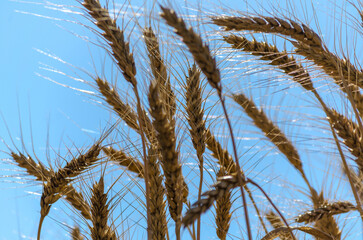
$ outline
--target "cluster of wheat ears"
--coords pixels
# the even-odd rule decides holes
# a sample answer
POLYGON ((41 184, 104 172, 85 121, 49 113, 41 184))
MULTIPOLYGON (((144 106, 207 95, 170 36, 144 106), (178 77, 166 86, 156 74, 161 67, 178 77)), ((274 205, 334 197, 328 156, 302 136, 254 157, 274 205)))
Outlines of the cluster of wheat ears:
MULTIPOLYGON (((98 0, 79 0, 85 15, 95 24, 94 28, 107 45, 105 49, 109 52, 123 77, 116 86, 102 76, 94 76, 93 83, 103 101, 116 116, 116 123, 91 146, 59 168, 47 166, 24 152, 10 151, 12 160, 43 186, 40 201, 40 218, 37 239, 41 238, 42 224, 47 218, 57 201, 66 201, 87 227, 80 228, 76 226, 70 231, 71 239, 124 239, 128 230, 118 228, 113 217, 126 219, 111 209, 118 204, 113 202, 121 191, 113 197, 108 196, 117 181, 109 185, 104 176, 111 162, 122 166, 121 175, 126 173, 137 183, 142 193, 144 224, 140 229, 144 232, 145 239, 205 239, 202 233, 208 212, 214 212, 215 235, 220 239, 312 239, 341 239, 345 235, 338 220, 348 221, 338 215, 350 212, 356 216, 350 220, 363 223, 363 127, 362 123, 363 109, 363 70, 358 66, 361 53, 355 52, 358 60, 354 62, 329 50, 318 33, 306 24, 282 15, 269 16, 254 14, 209 16, 208 23, 220 30, 214 32, 214 40, 205 40, 177 11, 163 5, 155 5, 160 14, 152 19, 169 27, 153 29, 152 24, 143 26, 139 37, 144 45, 147 71, 138 70, 136 55, 125 35, 125 27, 120 26, 107 6, 103 6, 98 0), (326 125, 325 134, 332 140, 324 142, 333 153, 330 157, 343 170, 341 175, 349 189, 345 199, 329 199, 321 189, 313 184, 306 169, 314 166, 304 164, 301 153, 287 134, 265 112, 261 106, 245 93, 228 88, 223 72, 227 69, 215 56, 219 53, 231 61, 239 56, 254 60, 244 69, 258 69, 258 72, 279 72, 279 79, 290 81, 300 92, 313 98, 321 113, 320 118, 326 125), (296 216, 286 216, 267 189, 269 183, 258 181, 244 169, 246 158, 240 157, 244 150, 236 140, 236 122, 231 120, 232 112, 227 101, 234 101, 242 109, 239 113, 249 118, 264 138, 258 144, 272 145, 289 163, 303 183, 304 194, 311 200, 296 216), (131 147, 113 138, 110 144, 105 142, 109 134, 127 126, 141 143, 136 151, 126 151, 131 147), (222 143, 216 128, 212 128, 213 118, 209 118, 205 107, 207 101, 213 101, 213 109, 219 109, 220 120, 225 122, 227 129, 224 133, 227 141, 222 143), (178 75, 162 53, 164 43, 175 48, 172 53, 181 53, 177 60, 186 65, 184 73, 178 75), (332 88, 345 104, 345 114, 321 95, 323 78, 326 85, 332 88), (197 167, 192 174, 186 172, 180 150, 185 143, 189 147, 190 161, 197 167), (93 174, 92 189, 81 188, 75 183, 88 180, 83 176, 96 166, 103 169, 93 174), (134 104, 130 104, 119 90, 127 84, 133 91, 134 104), (292 50, 278 49, 271 35, 280 38, 291 45, 292 50), (229 234, 231 220, 239 224, 241 235, 229 234), (158 40, 166 32, 175 39, 175 44, 158 40), (215 51, 211 44, 223 46, 223 51, 215 51), (186 130, 182 139, 180 125, 184 125, 186 130), (259 41, 257 35, 262 33, 265 41, 259 41), (148 86, 145 92, 140 86, 148 86), (237 212, 233 205, 240 206, 237 212), (209 94, 205 94, 206 89, 210 89, 209 94)), ((354 24, 357 35, 363 36, 363 4, 359 2, 353 4, 361 18, 354 24)), ((243 74, 235 74, 239 81, 243 81, 243 74)))

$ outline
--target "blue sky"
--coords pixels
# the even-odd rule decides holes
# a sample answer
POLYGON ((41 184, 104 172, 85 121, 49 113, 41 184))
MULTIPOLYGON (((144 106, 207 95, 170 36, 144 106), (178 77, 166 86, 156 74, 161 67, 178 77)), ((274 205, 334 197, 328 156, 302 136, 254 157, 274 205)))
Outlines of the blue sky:
MULTIPOLYGON (((113 118, 109 111, 98 102, 100 98, 88 92, 95 92, 90 75, 97 73, 107 76, 115 76, 109 71, 116 71, 115 67, 109 69, 110 61, 104 50, 92 43, 104 44, 96 36, 79 23, 85 23, 93 27, 82 15, 67 12, 67 8, 81 13, 77 1, 13 1, 5 0, 1 2, 0 27, 1 34, 0 43, 0 77, 0 112, 2 116, 0 123, 0 137, 14 150, 24 150, 23 145, 32 156, 37 155, 45 164, 48 158, 56 158, 57 153, 65 154, 69 148, 75 154, 75 147, 86 146, 99 137, 102 131, 113 118), (62 7, 51 3, 67 5, 62 7), (74 9, 68 6, 78 6, 74 9)), ((1 172, 0 193, 0 240, 11 239, 35 239, 39 214, 39 199, 42 185, 32 183, 20 169, 13 166, 8 160, 6 144, 0 144, 0 155, 4 162, 0 166, 1 172)), ((66 227, 58 222, 63 222, 72 226, 76 220, 66 215, 63 211, 68 212, 65 204, 57 203, 44 224, 42 233, 43 239, 68 239, 66 227)), ((331 36, 339 26, 332 27, 330 19, 339 14, 341 1, 320 0, 314 2, 323 35, 329 46, 333 47, 334 43, 331 36)), ((246 10, 246 1, 231 1, 225 2, 209 1, 202 4, 202 10, 214 9, 220 6, 231 9, 246 10)), ((294 1, 296 13, 305 20, 301 5, 309 9, 312 4, 308 1, 301 1, 307 5, 294 1)), ((185 5, 199 6, 193 1, 189 1, 188 4, 173 4, 183 11, 185 5)), ((204 233, 208 235, 215 230, 208 222, 204 233)), ((260 1, 266 9, 271 9, 271 1, 260 1)), ((272 96, 274 89, 257 91, 272 96)), ((234 223, 233 235, 238 235, 238 224, 234 223)), ((136 233, 131 239, 142 239, 142 234, 136 233)), ((254 163, 247 164, 253 176, 254 163)), ((281 6, 273 2, 283 12, 284 1, 280 1, 281 6)), ((250 7, 260 10, 260 6, 250 3, 250 7)), ((289 119, 285 112, 279 114, 285 119, 289 119)), ((121 91, 131 91, 131 88, 126 86, 121 91)), ((271 165, 267 163, 256 168, 263 168, 271 165)), ((265 171, 258 179, 270 174, 265 171)), ((135 6, 141 6, 141 2, 134 1, 135 6)), ((279 168, 275 166, 272 171, 278 172, 279 168)), ((312 173, 317 180, 320 174, 312 173)), ((308 145, 318 150, 319 146, 308 145)), ((283 87, 279 86, 278 91, 282 92, 283 87)), ((308 20, 312 13, 308 11, 308 20)), ((291 130, 291 126, 286 126, 287 130, 291 130)), ((292 171, 290 167, 283 171, 292 171)), ((314 19, 309 22, 314 26, 314 19)), ((358 54, 362 48, 358 46, 358 54)), ((343 104, 336 103, 339 107, 343 104)), ((329 152, 328 147, 324 151, 329 152)))

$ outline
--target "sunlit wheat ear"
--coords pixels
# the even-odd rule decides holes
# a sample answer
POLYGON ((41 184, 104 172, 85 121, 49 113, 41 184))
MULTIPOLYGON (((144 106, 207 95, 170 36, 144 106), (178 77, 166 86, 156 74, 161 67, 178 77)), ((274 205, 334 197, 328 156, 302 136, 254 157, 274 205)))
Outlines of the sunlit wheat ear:
MULTIPOLYGON (((26 157, 25 155, 12 152, 11 155, 16 162, 17 162, 19 166, 27 170, 28 174, 36 177, 36 180, 41 181, 45 183, 53 176, 54 172, 48 169, 40 162, 37 164, 30 156, 26 157)), ((64 190, 65 198, 75 209, 79 210, 86 219, 90 219, 90 211, 89 206, 81 193, 77 192, 75 188, 69 183, 64 190)))
POLYGON ((298 230, 309 234, 315 238, 318 239, 330 240, 334 240, 337 239, 317 229, 312 227, 303 226, 301 227, 291 227, 290 229, 286 227, 280 227, 271 231, 267 235, 260 239, 263 240, 272 240, 277 238, 280 237, 280 239, 289 239, 285 237, 288 237, 290 230, 298 230))
POLYGON ((170 214, 172 218, 176 223, 176 231, 177 237, 180 236, 180 226, 179 226, 183 204, 183 179, 181 165, 179 162, 179 153, 176 148, 175 124, 175 120, 168 121, 167 114, 165 110, 164 105, 160 96, 159 85, 154 81, 150 84, 148 97, 150 106, 150 113, 153 118, 153 125, 157 133, 157 138, 161 151, 161 163, 165 177, 165 184, 170 214))
POLYGON ((48 182, 44 186, 43 191, 40 202, 41 208, 41 215, 39 223, 38 236, 38 240, 40 239, 40 234, 42 223, 44 219, 48 214, 50 210, 52 204, 59 200, 65 193, 67 189, 67 185, 77 176, 83 171, 90 167, 98 160, 98 156, 101 150, 101 147, 99 143, 95 143, 85 154, 82 154, 77 158, 72 159, 71 161, 67 163, 65 167, 60 169, 52 175, 48 182))
POLYGON ((217 183, 212 186, 212 190, 206 192, 202 194, 202 198, 201 200, 194 203, 184 216, 182 222, 184 226, 187 226, 193 223, 200 215, 208 210, 216 200, 220 199, 224 194, 234 188, 238 187, 241 184, 239 184, 236 176, 226 176, 217 179, 217 183))
POLYGON ((116 150, 112 147, 111 146, 107 147, 103 147, 102 149, 105 154, 109 157, 110 157, 110 160, 120 165, 125 167, 131 172, 138 174, 138 176, 142 179, 144 174, 143 165, 140 161, 132 157, 127 155, 126 153, 121 150, 116 150))
MULTIPOLYGON (((204 118, 204 109, 202 105, 202 88, 200 80, 200 72, 194 63, 193 66, 188 69, 188 75, 186 79, 186 90, 185 94, 186 102, 186 107, 187 119, 189 126, 189 132, 191 136, 192 142, 197 154, 197 156, 199 163, 199 180, 198 199, 199 201, 202 193, 202 189, 204 174, 204 160, 203 155, 205 151, 205 142, 206 136, 205 134, 206 130, 204 118)), ((198 217, 197 228, 198 239, 200 239, 201 220, 198 217)), ((227 234, 228 227, 226 232, 227 234)))
POLYGON ((163 178, 157 162, 157 151, 154 149, 149 149, 148 153, 149 169, 150 208, 151 235, 151 240, 161 240, 166 239, 167 228, 166 211, 166 203, 164 199, 165 193, 165 189, 163 185, 163 178))
POLYGON ((137 115, 134 110, 130 107, 130 105, 124 103, 115 89, 110 87, 109 83, 107 81, 103 80, 100 78, 96 78, 95 80, 97 84, 99 91, 104 97, 107 103, 110 105, 120 118, 124 120, 127 125, 137 131, 139 131, 139 127, 137 123, 137 115))
POLYGON ((330 215, 330 216, 349 212, 350 211, 358 209, 351 203, 346 201, 342 202, 337 202, 325 204, 316 209, 312 210, 300 215, 296 218, 296 222, 303 223, 308 223, 315 222, 325 217, 330 215))
POLYGON ((90 228, 92 240, 114 240, 118 239, 114 230, 109 227, 107 223, 109 218, 109 212, 107 200, 107 195, 104 191, 104 181, 102 176, 98 183, 94 183, 92 190, 91 204, 92 222, 93 226, 90 228))
POLYGON ((112 54, 121 70, 124 77, 125 77, 126 81, 130 82, 135 89, 137 83, 135 77, 136 73, 136 69, 134 59, 132 54, 129 49, 129 43, 125 41, 124 36, 124 32, 116 25, 116 20, 112 19, 109 15, 108 9, 102 7, 98 0, 85 0, 82 4, 88 11, 89 15, 95 20, 95 24, 103 31, 102 36, 107 40, 109 44, 112 49, 112 54))
MULTIPOLYGON (((224 240, 226 239, 229 228, 232 215, 231 210, 232 205, 231 200, 231 191, 225 191, 223 195, 218 199, 216 201, 216 215, 215 219, 216 223, 216 228, 217 226, 216 232, 219 239, 224 240)), ((217 177, 223 177, 227 175, 226 169, 222 166, 221 165, 219 172, 217 173, 217 177)))
POLYGON ((205 74, 210 85, 214 88, 220 93, 222 88, 220 82, 221 81, 220 72, 217 67, 215 58, 211 54, 208 45, 204 44, 200 36, 194 32, 193 28, 187 28, 184 20, 180 18, 176 15, 175 11, 161 6, 162 11, 161 17, 165 19, 167 24, 175 29, 177 34, 182 37, 183 42, 185 43, 202 72, 205 74))
POLYGON ((73 228, 72 229, 71 234, 72 240, 83 240, 84 238, 85 237, 81 236, 80 228, 77 226, 73 228))
POLYGON ((170 119, 174 117, 176 109, 176 100, 174 92, 171 87, 170 78, 167 73, 167 68, 162 57, 160 52, 159 41, 151 27, 148 27, 143 30, 144 39, 147 47, 149 59, 150 59, 150 64, 153 75, 155 79, 160 85, 160 93, 162 97, 166 103, 165 108, 168 113, 168 116, 170 119))
MULTIPOLYGON (((120 118, 125 121, 128 126, 140 133, 140 127, 138 123, 138 118, 137 111, 131 108, 131 106, 123 102, 120 97, 117 91, 113 88, 111 88, 108 82, 98 77, 95 80, 99 89, 100 93, 102 94, 106 101, 113 109, 120 118)), ((145 111, 141 110, 142 117, 144 126, 143 129, 146 134, 146 136, 150 143, 155 144, 155 134, 150 120, 145 111)))
POLYGON ((212 22, 217 25, 224 27, 224 31, 236 30, 238 31, 245 30, 257 32, 271 33, 278 34, 290 37, 298 41, 308 45, 312 47, 322 47, 322 41, 320 37, 312 30, 304 24, 300 24, 292 20, 286 20, 276 17, 268 17, 264 16, 252 17, 244 17, 224 16, 221 17, 212 17, 212 22))
POLYGON ((232 45, 232 48, 242 50, 246 52, 250 52, 252 55, 261 56, 260 59, 270 62, 268 64, 277 66, 280 69, 293 78, 293 80, 300 84, 307 90, 310 91, 314 89, 309 73, 302 67, 302 65, 297 63, 294 57, 288 55, 286 51, 279 51, 275 45, 272 45, 265 42, 259 42, 254 39, 251 41, 244 37, 235 35, 231 35, 223 37, 226 42, 232 45))
POLYGON ((289 139, 288 140, 284 133, 266 116, 263 110, 259 110, 252 100, 248 99, 243 93, 237 95, 233 95, 233 99, 244 109, 247 114, 253 121, 256 126, 264 132, 264 133, 270 140, 287 158, 290 163, 304 176, 305 176, 302 166, 302 162, 298 153, 296 149, 289 139))
POLYGON ((357 164, 361 172, 363 172, 363 153, 362 148, 363 150, 362 134, 361 130, 358 125, 343 115, 339 113, 333 109, 327 111, 327 115, 338 135, 343 139, 343 143, 347 146, 352 155, 356 157, 355 161, 357 164))

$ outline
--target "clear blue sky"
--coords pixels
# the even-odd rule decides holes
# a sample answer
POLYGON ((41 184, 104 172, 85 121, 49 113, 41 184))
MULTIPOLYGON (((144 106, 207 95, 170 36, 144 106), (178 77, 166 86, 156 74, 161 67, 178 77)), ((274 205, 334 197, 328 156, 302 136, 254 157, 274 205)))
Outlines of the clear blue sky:
MULTIPOLYGON (((67 9, 81 12, 80 9, 53 5, 40 0, 28 1, 15 1, 3 0, 0 4, 0 29, 1 33, 0 44, 0 112, 3 118, 0 122, 0 136, 14 151, 16 146, 22 151, 24 145, 30 154, 34 156, 33 149, 37 156, 46 163, 48 149, 51 157, 56 157, 57 152, 66 153, 68 148, 80 147, 86 146, 99 137, 100 133, 112 118, 108 110, 93 100, 99 100, 98 98, 55 83, 49 79, 73 88, 94 91, 93 87, 69 77, 84 79, 90 83, 92 79, 83 72, 110 75, 108 66, 109 60, 103 49, 75 35, 88 36, 94 43, 98 38, 78 22, 86 23, 93 27, 84 17, 73 13, 68 13, 67 9), (58 60, 50 56, 57 56, 67 63, 58 60), (9 135, 5 126, 6 124, 11 134, 9 135), (59 71, 66 74, 56 73, 59 71)), ((0 158, 4 160, 0 167, 0 240, 15 239, 36 239, 40 206, 39 201, 42 186, 33 184, 20 169, 9 164, 6 145, 0 144, 0 158)), ((68 212, 65 204, 57 203, 44 224, 42 232, 42 239, 68 239, 66 228, 57 222, 65 222, 71 226, 76 222, 62 211, 68 212)), ((333 39, 329 38, 340 26, 333 26, 329 20, 340 13, 339 7, 342 1, 319 0, 314 2, 319 20, 321 31, 329 46, 333 46, 333 39)), ((224 1, 220 3, 211 0, 202 4, 202 9, 214 9, 223 4, 228 8, 244 11, 247 7, 245 1, 224 1)), ((305 20, 300 1, 295 1, 295 12, 301 20, 305 20)), ((80 7, 80 4, 72 0, 59 0, 50 2, 80 7)), ((205 226, 205 235, 209 230, 214 237, 214 230, 210 220, 205 226)), ((271 1, 259 0, 267 9, 271 9, 271 1)), ((232 236, 238 236, 240 230, 235 223, 232 236)), ((301 0, 309 10, 311 5, 310 1, 301 0)), ((143 234, 135 233, 134 239, 142 239, 143 234)), ((273 172, 281 175, 279 169, 275 167, 273 172)), ((258 5, 250 3, 249 8, 254 7, 258 9, 258 5)), ((358 46, 358 58, 363 48, 358 46)), ((180 11, 185 4, 176 5, 180 11)), ((196 6, 194 1, 188 1, 189 5, 196 6)), ((140 2, 134 1, 135 6, 141 6, 140 2)), ((274 2, 279 11, 283 8, 274 2)), ((319 174, 313 173, 316 179, 320 178, 319 174)), ((291 130, 292 126, 287 126, 286 130, 291 130)), ((290 167, 283 171, 293 171, 290 167)), ((256 179, 264 179, 263 175, 256 179)), ((280 1, 283 7, 285 1, 280 1)), ((264 175, 270 175, 265 170, 264 175)), ((314 15, 309 11, 308 16, 314 15)), ((308 145, 312 148, 318 147, 308 145)))

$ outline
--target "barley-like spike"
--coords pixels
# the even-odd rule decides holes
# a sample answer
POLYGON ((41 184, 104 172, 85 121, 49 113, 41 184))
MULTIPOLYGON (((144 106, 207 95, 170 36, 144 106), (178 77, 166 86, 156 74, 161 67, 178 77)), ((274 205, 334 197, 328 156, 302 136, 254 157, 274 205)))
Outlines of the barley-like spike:
POLYGON ((308 223, 315 222, 319 220, 328 215, 332 216, 337 214, 346 213, 353 210, 356 210, 356 205, 355 207, 352 203, 345 201, 343 202, 337 202, 325 204, 318 208, 307 212, 298 216, 296 219, 296 222, 303 223, 301 222, 308 223))
POLYGON ((154 32, 151 27, 143 29, 143 33, 148 52, 148 54, 150 61, 151 69, 155 79, 160 84, 160 88, 161 94, 167 104, 165 106, 166 110, 168 113, 168 117, 171 118, 174 116, 176 109, 176 101, 174 92, 171 87, 170 79, 167 74, 167 69, 165 64, 161 56, 159 45, 159 42, 154 32))
MULTIPOLYGON (((232 206, 231 201, 231 191, 226 191, 220 198, 216 200, 216 215, 215 219, 217 228, 216 231, 217 235, 221 240, 225 240, 230 226, 230 223, 232 215, 230 211, 232 206)), ((217 173, 217 177, 223 177, 227 175, 226 169, 222 166, 221 165, 219 172, 217 173)))
POLYGON ((68 162, 64 168, 58 170, 49 180, 44 186, 43 193, 41 197, 41 216, 44 218, 49 213, 51 205, 57 201, 65 193, 67 189, 67 185, 71 182, 73 178, 92 165, 98 160, 98 156, 101 150, 99 143, 97 143, 88 150, 86 154, 82 154, 77 158, 75 158, 68 162))
POLYGON ((206 137, 205 133, 206 131, 205 122, 203 118, 204 114, 204 110, 202 107, 202 95, 201 97, 202 90, 200 84, 200 73, 194 64, 193 67, 189 69, 188 73, 186 89, 186 110, 188 118, 188 122, 190 127, 189 132, 190 132, 194 148, 196 149, 198 156, 202 156, 205 150, 205 142, 206 137))
POLYGON ((275 45, 271 45, 265 42, 259 42, 254 39, 251 41, 246 38, 242 36, 233 35, 229 35, 224 37, 224 41, 232 45, 232 48, 236 49, 240 49, 244 51, 251 52, 251 54, 258 56, 262 56, 259 58, 262 60, 270 61, 269 65, 275 65, 282 70, 288 75, 292 77, 294 81, 298 83, 308 91, 312 91, 314 88, 309 73, 304 69, 302 65, 297 63, 294 57, 290 56, 290 58, 285 50, 281 52, 277 49, 275 45))
POLYGON ((117 26, 116 21, 110 17, 107 9, 102 7, 99 0, 84 0, 83 5, 88 11, 91 17, 96 21, 95 23, 104 33, 101 35, 107 40, 109 44, 112 49, 112 54, 116 61, 119 67, 122 71, 123 76, 125 77, 126 81, 130 82, 135 89, 137 83, 135 77, 136 73, 136 69, 134 59, 132 54, 129 49, 129 43, 125 41, 124 36, 124 32, 117 26))
POLYGON ((300 24, 292 20, 286 20, 276 17, 267 17, 263 16, 253 17, 232 17, 225 16, 221 17, 211 17, 214 24, 224 27, 224 31, 235 30, 239 31, 242 30, 246 30, 258 32, 273 33, 291 37, 296 40, 304 43, 311 46, 322 46, 322 41, 320 37, 312 30, 304 24, 300 24))
POLYGON ((129 156, 121 150, 115 150, 113 147, 109 146, 110 147, 106 147, 102 148, 103 152, 105 152, 106 155, 110 157, 110 160, 116 162, 120 165, 125 167, 130 171, 135 173, 138 174, 138 177, 143 178, 144 171, 143 170, 143 164, 139 161, 133 157, 129 156))
POLYGON ((183 198, 182 193, 184 186, 181 165, 178 160, 179 153, 176 149, 175 120, 169 121, 164 108, 164 104, 161 99, 159 93, 159 85, 154 80, 149 87, 149 95, 148 95, 150 107, 150 112, 153 119, 153 125, 157 133, 157 138, 161 151, 161 161, 165 177, 165 185, 167 192, 167 197, 169 205, 170 214, 174 221, 179 221, 181 215, 183 198))
POLYGON ((256 126, 261 129, 270 140, 286 157, 291 164, 303 175, 305 175, 302 166, 302 162, 298 153, 296 149, 289 139, 288 140, 284 133, 266 116, 263 110, 259 110, 252 100, 248 99, 243 93, 237 95, 233 95, 233 99, 242 107, 243 107, 248 116, 251 118, 256 126))
POLYGON ((222 89, 220 82, 221 80, 220 72, 217 66, 215 58, 212 56, 208 45, 204 44, 201 38, 191 27, 188 29, 183 19, 178 17, 175 12, 175 11, 161 6, 162 11, 161 16, 165 20, 167 24, 175 29, 177 34, 182 37, 183 42, 185 43, 202 72, 205 74, 210 85, 214 88, 220 93, 222 89))
POLYGON ((162 182, 163 178, 159 168, 159 164, 157 162, 157 151, 151 148, 148 152, 149 169, 150 203, 150 217, 153 219, 150 219, 151 225, 151 240, 161 240, 166 239, 167 226, 166 213, 166 203, 164 199, 165 193, 165 189, 162 182))
MULTIPOLYGON (((273 211, 270 211, 270 212, 266 214, 266 218, 270 223, 274 229, 285 228, 288 230, 286 232, 282 231, 279 237, 280 237, 281 240, 290 240, 292 239, 290 233, 281 219, 280 216, 276 215, 273 211)), ((271 232, 268 234, 273 234, 273 232, 271 232)), ((277 230, 276 232, 281 232, 277 230)), ((266 237, 268 235, 267 233, 266 237)))
POLYGON ((194 203, 184 216, 182 222, 185 227, 193 223, 200 215, 208 210, 212 206, 213 202, 219 199, 227 192, 234 188, 238 187, 239 185, 237 178, 234 173, 234 175, 227 176, 221 177, 217 179, 217 183, 212 186, 212 190, 203 193, 201 200, 194 203))
POLYGON ((107 200, 107 194, 104 193, 104 181, 102 176, 98 183, 94 183, 92 190, 91 204, 92 220, 93 226, 89 228, 91 232, 91 236, 93 240, 117 240, 116 233, 109 227, 107 223, 109 216, 109 212, 107 200))
MULTIPOLYGON (((51 177, 54 174, 53 171, 49 170, 40 162, 37 165, 35 162, 30 156, 27 157, 21 153, 17 154, 13 152, 11 154, 13 158, 18 164, 21 167, 26 169, 29 175, 35 176, 37 181, 47 182, 51 177)), ((70 184, 66 186, 65 194, 65 198, 75 209, 79 210, 86 219, 90 219, 90 213, 89 206, 81 193, 77 192, 75 188, 70 184)))
POLYGON ((98 77, 95 80, 98 86, 100 93, 104 96, 106 101, 114 110, 118 115, 119 117, 125 121, 127 125, 137 131, 139 131, 139 127, 137 123, 137 115, 134 111, 130 106, 130 105, 124 103, 115 89, 110 87, 109 83, 106 81, 98 77))

